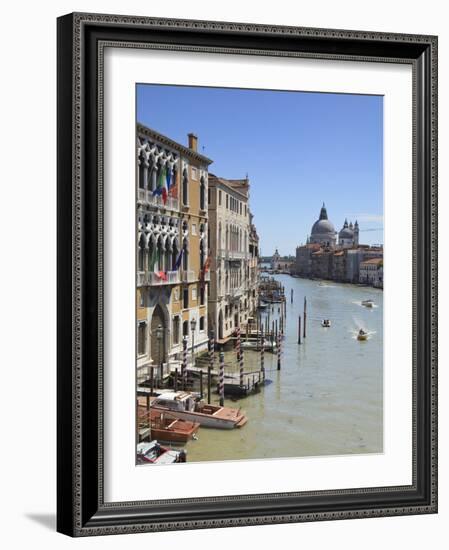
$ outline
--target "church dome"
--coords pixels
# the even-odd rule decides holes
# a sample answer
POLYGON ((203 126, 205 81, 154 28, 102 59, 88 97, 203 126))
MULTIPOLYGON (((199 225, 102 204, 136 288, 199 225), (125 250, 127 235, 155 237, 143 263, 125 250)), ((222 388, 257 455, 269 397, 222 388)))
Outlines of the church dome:
POLYGON ((352 230, 348 228, 345 228, 340 231, 339 236, 340 238, 351 239, 354 237, 354 234, 352 230))
POLYGON ((328 220, 327 211, 324 204, 321 210, 319 219, 313 224, 311 234, 313 237, 314 235, 331 234, 329 233, 335 234, 335 229, 333 224, 328 220))
POLYGON ((354 233, 353 229, 352 222, 348 225, 347 219, 346 219, 342 228, 339 233, 339 238, 342 239, 353 239, 354 235, 354 233))

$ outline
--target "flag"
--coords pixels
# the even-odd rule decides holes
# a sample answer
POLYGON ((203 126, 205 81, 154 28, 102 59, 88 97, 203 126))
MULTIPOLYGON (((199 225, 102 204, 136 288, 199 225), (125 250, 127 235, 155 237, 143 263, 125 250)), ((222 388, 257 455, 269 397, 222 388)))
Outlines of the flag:
POLYGON ((200 280, 204 282, 205 274, 209 271, 211 262, 211 257, 209 254, 204 264, 200 274, 200 280))
POLYGON ((167 191, 168 195, 170 193, 171 183, 171 171, 169 168, 166 172, 166 181, 167 191))
POLYGON ((167 276, 165 272, 161 270, 159 270, 159 265, 160 255, 158 250, 157 247, 155 247, 152 254, 151 258, 151 262, 152 264, 151 268, 156 276, 161 279, 165 281, 167 281, 167 276))
POLYGON ((157 247, 153 245, 153 247, 151 255, 149 258, 149 269, 150 271, 154 271, 156 262, 157 260, 157 247))
POLYGON ((153 195, 161 195, 163 200, 164 205, 166 203, 167 195, 167 176, 166 178, 167 171, 165 167, 166 166, 163 166, 160 171, 155 190, 153 191, 153 195))
POLYGON ((179 254, 177 259, 176 260, 174 267, 174 271, 177 271, 180 267, 182 259, 183 254, 183 250, 182 248, 179 254))

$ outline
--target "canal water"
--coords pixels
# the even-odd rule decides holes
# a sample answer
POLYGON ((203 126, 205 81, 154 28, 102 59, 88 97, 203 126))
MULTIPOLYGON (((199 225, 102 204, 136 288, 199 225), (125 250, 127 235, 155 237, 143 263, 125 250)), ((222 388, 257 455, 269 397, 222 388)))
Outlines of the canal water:
MULTIPOLYGON (((259 392, 236 402, 226 399, 225 406, 241 407, 247 412, 248 422, 242 429, 224 430, 200 428, 197 440, 190 441, 186 447, 189 462, 291 457, 376 453, 383 451, 383 291, 372 288, 294 278, 287 275, 276 275, 276 279, 284 285, 287 299, 287 311, 281 370, 277 370, 276 354, 265 352, 266 378, 272 381, 259 392), (303 298, 307 296, 307 335, 298 346, 298 316, 303 314, 303 298), (369 332, 369 339, 362 343, 355 338, 360 327, 369 332), (372 308, 361 306, 361 300, 372 299, 376 305, 372 308), (326 318, 331 320, 331 328, 321 328, 321 321, 326 318), (294 302, 290 303, 291 288, 294 292, 294 302)), ((260 369, 260 352, 245 351, 245 372, 260 369)), ((225 362, 237 368, 235 352, 226 352, 225 362)), ((271 319, 276 318, 278 307, 277 303, 270 314, 271 319)), ((218 403, 218 395, 214 394, 212 401, 218 403)))

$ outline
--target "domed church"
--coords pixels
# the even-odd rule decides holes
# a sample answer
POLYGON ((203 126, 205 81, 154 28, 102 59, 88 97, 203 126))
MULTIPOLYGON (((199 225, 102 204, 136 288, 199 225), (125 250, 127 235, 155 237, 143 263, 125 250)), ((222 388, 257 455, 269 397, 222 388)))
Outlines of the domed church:
MULTIPOLYGON (((337 248, 337 233, 333 224, 328 218, 327 211, 324 202, 320 212, 319 219, 313 224, 310 237, 307 242, 310 244, 318 244, 325 247, 332 248, 337 248)), ((357 220, 354 225, 345 219, 344 225, 338 234, 338 248, 349 248, 358 246, 359 242, 359 228, 357 220)))

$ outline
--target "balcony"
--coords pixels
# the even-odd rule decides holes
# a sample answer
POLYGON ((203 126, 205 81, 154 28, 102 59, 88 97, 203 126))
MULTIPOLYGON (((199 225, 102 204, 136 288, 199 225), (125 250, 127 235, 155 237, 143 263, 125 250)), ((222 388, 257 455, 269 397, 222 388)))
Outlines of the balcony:
POLYGON ((182 281, 183 283, 194 282, 198 280, 198 277, 196 276, 194 271, 190 270, 186 271, 182 271, 181 274, 182 281))
POLYGON ((139 188, 137 196, 138 202, 155 207, 162 209, 175 211, 179 211, 179 202, 177 198, 171 197, 167 197, 166 203, 164 205, 163 199, 161 195, 153 195, 152 191, 147 191, 149 190, 139 188))
POLYGON ((218 249, 217 254, 217 258, 222 258, 228 260, 239 260, 246 259, 247 257, 247 252, 243 251, 235 251, 224 249, 218 249))
POLYGON ((160 286, 165 285, 176 284, 180 282, 179 271, 167 271, 165 273, 166 279, 159 277, 156 273, 152 272, 148 272, 148 285, 153 286, 160 286))

